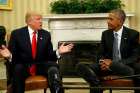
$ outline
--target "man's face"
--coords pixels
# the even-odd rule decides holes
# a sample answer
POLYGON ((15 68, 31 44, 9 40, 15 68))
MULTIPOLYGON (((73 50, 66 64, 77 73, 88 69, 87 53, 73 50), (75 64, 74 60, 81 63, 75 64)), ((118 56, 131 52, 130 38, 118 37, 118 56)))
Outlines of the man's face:
POLYGON ((109 13, 108 19, 107 21, 108 27, 108 29, 115 30, 119 29, 122 25, 121 20, 118 16, 112 13, 109 13))
POLYGON ((38 15, 34 15, 36 16, 32 16, 32 18, 30 22, 30 26, 35 30, 40 30, 42 27, 42 16, 38 15))

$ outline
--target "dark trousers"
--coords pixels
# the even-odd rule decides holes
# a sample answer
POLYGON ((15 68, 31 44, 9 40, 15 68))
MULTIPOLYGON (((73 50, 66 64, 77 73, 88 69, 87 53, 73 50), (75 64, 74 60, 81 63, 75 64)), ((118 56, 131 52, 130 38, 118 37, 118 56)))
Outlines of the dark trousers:
MULTIPOLYGON (((138 75, 139 74, 140 76, 140 62, 136 63, 134 65, 135 74, 138 75)), ((135 87, 140 87, 140 77, 135 77, 134 79, 135 87)), ((139 90, 135 90, 134 93, 140 93, 140 88, 139 90)))
MULTIPOLYGON (((96 87, 101 86, 100 83, 100 79, 97 77, 102 76, 102 72, 103 73, 100 69, 100 65, 97 63, 91 64, 79 63, 76 68, 77 68, 77 70, 80 76, 84 78, 90 85, 92 87, 96 87)), ((116 64, 112 64, 111 68, 110 66, 111 70, 112 71, 108 70, 110 71, 107 71, 108 76, 109 74, 124 75, 132 75, 134 74, 134 70, 130 67, 121 63, 114 63, 116 64)), ((100 89, 92 89, 91 87, 90 92, 91 93, 101 93, 104 92, 100 89)))
MULTIPOLYGON (((58 68, 58 65, 56 63, 52 62, 48 62, 46 63, 40 64, 36 64, 37 66, 37 73, 35 74, 39 75, 43 75, 46 76, 46 77, 48 80, 51 93, 64 93, 64 91, 62 87, 62 83, 60 75, 58 68)), ((13 93, 24 93, 25 89, 25 79, 30 75, 28 69, 28 65, 26 64, 27 65, 20 64, 16 64, 15 66, 14 64, 13 74, 13 78, 12 82, 13 88, 13 93)))

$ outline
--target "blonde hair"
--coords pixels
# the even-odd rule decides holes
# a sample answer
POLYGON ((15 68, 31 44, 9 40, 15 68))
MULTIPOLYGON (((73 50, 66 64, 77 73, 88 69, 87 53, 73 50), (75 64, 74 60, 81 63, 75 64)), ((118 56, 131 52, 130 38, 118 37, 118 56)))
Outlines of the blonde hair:
POLYGON ((29 21, 33 19, 34 16, 43 16, 39 13, 34 11, 28 11, 26 14, 25 18, 25 22, 28 24, 29 21))

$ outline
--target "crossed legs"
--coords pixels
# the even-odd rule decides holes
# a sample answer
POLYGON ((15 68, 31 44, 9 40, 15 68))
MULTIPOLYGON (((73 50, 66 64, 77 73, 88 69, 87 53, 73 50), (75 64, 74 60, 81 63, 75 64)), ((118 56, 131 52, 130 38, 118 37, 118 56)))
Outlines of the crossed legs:
MULTIPOLYGON (((90 85, 92 87, 96 87, 100 86, 100 79, 98 78, 102 73, 102 71, 100 69, 100 65, 97 63, 91 64, 79 63, 76 68, 80 76, 84 78, 90 85)), ((112 64, 110 68, 111 70, 112 71, 107 71, 107 72, 117 75, 125 75, 123 76, 128 75, 132 75, 134 74, 134 70, 130 67, 127 65, 125 65, 121 63, 114 63, 116 64, 112 64)), ((91 87, 90 91, 90 93, 101 93, 104 92, 100 89, 92 89, 91 87)))

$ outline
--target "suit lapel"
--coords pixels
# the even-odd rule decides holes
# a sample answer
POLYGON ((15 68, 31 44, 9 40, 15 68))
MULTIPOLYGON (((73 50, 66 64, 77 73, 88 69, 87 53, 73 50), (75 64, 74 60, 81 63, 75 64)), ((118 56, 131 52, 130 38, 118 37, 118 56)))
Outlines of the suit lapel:
POLYGON ((38 57, 40 53, 39 53, 42 46, 42 39, 43 41, 42 33, 43 32, 39 31, 38 32, 37 45, 37 53, 36 57, 38 57))
POLYGON ((121 40, 120 49, 121 55, 124 48, 125 48, 127 44, 126 45, 128 37, 128 33, 125 28, 124 26, 123 29, 121 40))
POLYGON ((27 51, 29 51, 30 56, 32 57, 32 53, 31 44, 30 38, 28 30, 28 28, 26 28, 24 32, 24 35, 22 35, 24 39, 23 38, 23 42, 25 42, 25 47, 27 51))
POLYGON ((108 36, 109 40, 108 38, 109 42, 109 44, 111 51, 113 49, 113 45, 114 37, 113 31, 109 31, 109 38, 108 36))

